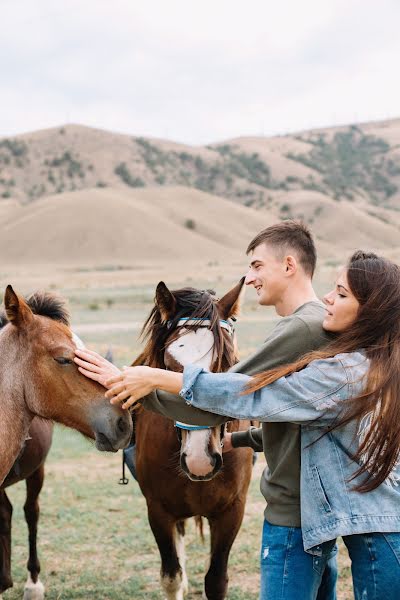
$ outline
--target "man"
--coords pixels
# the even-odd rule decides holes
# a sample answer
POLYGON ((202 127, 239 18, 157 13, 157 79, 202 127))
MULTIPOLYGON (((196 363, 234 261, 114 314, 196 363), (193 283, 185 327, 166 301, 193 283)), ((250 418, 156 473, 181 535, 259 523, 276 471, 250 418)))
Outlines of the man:
MULTIPOLYGON (((301 531, 300 498, 300 426, 288 423, 263 423, 262 428, 226 435, 225 450, 239 446, 249 446, 257 451, 264 450, 268 466, 262 475, 261 490, 267 502, 265 513, 261 554, 261 585, 260 600, 335 600, 336 549, 328 545, 321 549, 321 556, 316 557, 304 552, 301 531), (296 597, 291 596, 288 589, 296 589, 296 597)), ((249 244, 246 252, 252 258, 245 282, 255 288, 260 306, 273 306, 282 318, 259 349, 233 367, 231 371, 251 375, 294 361, 303 355, 326 344, 330 339, 321 327, 326 310, 315 294, 312 283, 316 262, 316 250, 311 234, 304 224, 290 220, 272 226, 260 232, 249 244)), ((144 397, 143 406, 176 420, 195 424, 216 425, 225 419, 202 411, 185 404, 181 397, 158 391, 144 397)))

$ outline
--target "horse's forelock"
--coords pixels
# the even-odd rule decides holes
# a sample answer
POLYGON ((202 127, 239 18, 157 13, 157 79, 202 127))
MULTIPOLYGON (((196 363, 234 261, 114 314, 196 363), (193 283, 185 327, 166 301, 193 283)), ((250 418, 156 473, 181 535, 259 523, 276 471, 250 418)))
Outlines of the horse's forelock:
POLYGON ((55 294, 47 292, 35 292, 26 299, 28 305, 34 314, 47 317, 51 319, 62 323, 68 327, 70 326, 70 317, 63 298, 55 294))

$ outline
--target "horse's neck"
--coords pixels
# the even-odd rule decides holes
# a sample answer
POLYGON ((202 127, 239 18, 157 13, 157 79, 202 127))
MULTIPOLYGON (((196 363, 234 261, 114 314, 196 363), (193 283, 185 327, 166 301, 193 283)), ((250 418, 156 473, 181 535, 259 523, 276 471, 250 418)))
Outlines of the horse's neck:
POLYGON ((2 386, 0 384, 0 482, 0 486, 9 472, 19 453, 24 443, 27 436, 32 417, 20 404, 20 398, 13 397, 12 393, 8 394, 2 390, 2 386))

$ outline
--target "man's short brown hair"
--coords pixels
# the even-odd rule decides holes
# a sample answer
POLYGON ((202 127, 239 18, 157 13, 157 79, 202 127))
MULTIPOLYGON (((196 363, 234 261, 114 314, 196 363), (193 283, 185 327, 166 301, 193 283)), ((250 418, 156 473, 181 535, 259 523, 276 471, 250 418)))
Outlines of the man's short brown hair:
POLYGON ((287 220, 271 226, 263 230, 255 236, 248 246, 246 254, 250 253, 259 245, 264 243, 273 247, 281 253, 285 253, 293 251, 298 259, 305 273, 312 277, 315 271, 317 255, 315 245, 310 230, 303 222, 294 220, 287 220))

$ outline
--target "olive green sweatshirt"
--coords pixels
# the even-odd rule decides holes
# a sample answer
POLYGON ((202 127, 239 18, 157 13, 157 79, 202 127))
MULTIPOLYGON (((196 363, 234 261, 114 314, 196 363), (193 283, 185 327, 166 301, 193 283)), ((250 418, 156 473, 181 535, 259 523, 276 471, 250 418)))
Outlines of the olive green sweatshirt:
MULTIPOLYGON (((300 511, 300 426, 289 423, 263 423, 261 428, 252 428, 247 431, 232 434, 232 446, 249 446, 258 451, 263 450, 268 464, 261 478, 261 491, 267 502, 265 517, 272 524, 284 526, 301 526, 300 511)), ((236 364, 229 371, 252 375, 295 361, 303 355, 328 343, 331 338, 321 327, 325 312, 323 304, 317 301, 311 301, 298 308, 292 315, 282 318, 259 349, 247 358, 236 364)), ((142 403, 145 408, 159 413, 172 419, 188 423, 215 426, 229 419, 194 408, 186 404, 181 397, 158 391, 147 396, 142 403)))

